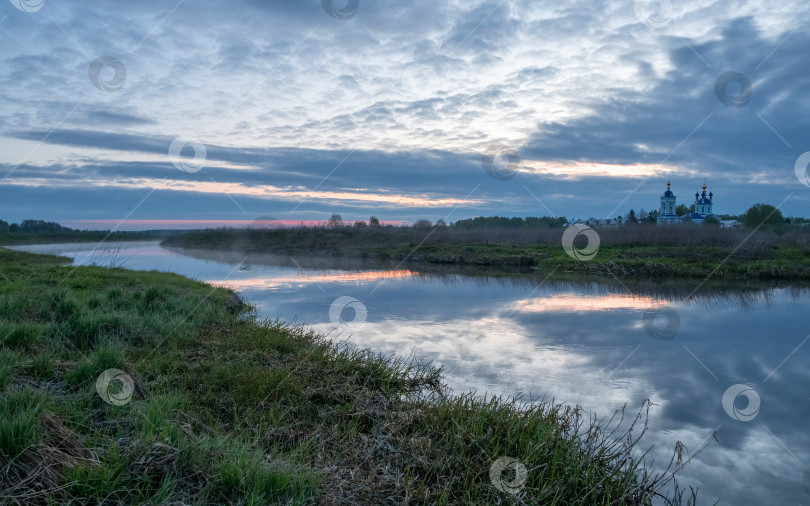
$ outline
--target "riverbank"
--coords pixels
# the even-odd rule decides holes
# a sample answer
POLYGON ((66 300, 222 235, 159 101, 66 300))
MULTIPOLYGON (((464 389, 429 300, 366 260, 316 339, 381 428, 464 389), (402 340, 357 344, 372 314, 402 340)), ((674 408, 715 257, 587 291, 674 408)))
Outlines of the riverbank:
MULTIPOLYGON (((341 346, 303 328, 260 322, 233 292, 166 273, 61 265, 65 259, 0 250, 0 494, 11 503, 96 502, 213 504, 218 503, 430 503, 463 504, 505 502, 556 504, 648 504, 667 478, 652 476, 633 456, 623 432, 610 434, 611 427, 589 425, 589 418, 577 409, 543 404, 530 409, 507 400, 448 396, 439 369, 341 346), (515 457, 526 467, 525 482, 516 497, 493 485, 489 470, 500 457, 515 457), (119 381, 98 385, 101 373, 120 369, 119 378, 132 380, 131 389, 121 391, 119 381)), ((636 425, 632 441, 644 430, 643 418, 636 425)), ((504 471, 505 483, 516 478, 504 471)))
MULTIPOLYGON (((306 228, 267 230, 206 230, 187 233, 166 239, 162 244, 173 247, 300 256, 320 256, 358 258, 380 261, 393 261, 401 265, 416 264, 435 264, 523 269, 542 269, 562 272, 599 274, 623 277, 656 278, 728 278, 810 280, 810 233, 797 229, 787 234, 716 229, 698 226, 662 227, 639 225, 631 228, 598 229, 600 244, 595 256, 586 261, 579 260, 568 254, 562 246, 563 230, 552 229, 514 232, 508 231, 456 231, 451 226, 439 230, 388 227, 342 228, 306 228)), ((575 241, 575 248, 585 246, 575 241)))

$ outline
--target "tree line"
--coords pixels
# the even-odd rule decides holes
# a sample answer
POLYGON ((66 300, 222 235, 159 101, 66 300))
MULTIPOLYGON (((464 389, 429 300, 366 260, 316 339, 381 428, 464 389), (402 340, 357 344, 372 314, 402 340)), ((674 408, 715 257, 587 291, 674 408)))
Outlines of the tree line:
MULTIPOLYGON (((447 228, 459 230, 513 229, 563 228, 569 221, 564 217, 508 217, 494 216, 488 217, 481 216, 473 218, 462 219, 448 225, 442 218, 434 223, 427 219, 420 219, 413 224, 412 228, 447 228)), ((810 221, 806 218, 784 217, 780 210, 770 204, 757 203, 741 215, 719 215, 705 219, 703 225, 719 225, 720 220, 736 220, 748 228, 765 228, 776 229, 791 225, 809 225, 810 221)), ((0 233, 44 234, 63 233, 75 233, 80 231, 63 226, 56 222, 28 219, 17 224, 0 220, 0 233)), ((327 226, 333 228, 352 225, 356 228, 391 226, 382 224, 376 216, 371 216, 368 221, 359 220, 346 223, 340 214, 333 214, 327 222, 327 226)), ((632 208, 623 220, 624 224, 656 223, 659 215, 657 210, 647 212, 642 208, 637 215, 632 208)), ((694 205, 690 208, 682 204, 677 206, 676 211, 677 216, 683 216, 694 211, 694 205)))
POLYGON ((16 223, 9 223, 0 219, 0 233, 19 233, 40 234, 76 232, 76 230, 63 226, 55 222, 48 222, 41 220, 24 220, 18 224, 16 223))
MULTIPOLYGON (((563 217, 504 217, 495 216, 491 217, 479 217, 459 220, 448 225, 442 218, 434 223, 427 219, 421 219, 412 224, 412 228, 431 228, 435 227, 442 228, 447 227, 462 230, 494 228, 501 229, 544 228, 561 228, 567 223, 567 219, 563 217)), ((353 226, 357 228, 381 226, 379 219, 372 215, 368 222, 360 220, 354 222, 353 226)), ((345 222, 340 214, 333 214, 327 222, 327 226, 334 228, 350 225, 345 222)))
MULTIPOLYGON (((448 225, 442 218, 434 223, 427 219, 421 219, 412 224, 412 228, 447 228, 459 230, 511 229, 563 228, 569 221, 564 217, 507 217, 495 216, 487 217, 482 216, 473 218, 462 219, 448 225)), ((720 214, 706 218, 702 223, 707 226, 718 226, 721 220, 736 220, 746 227, 755 228, 779 229, 791 225, 806 225, 810 223, 807 218, 786 217, 773 205, 757 203, 741 215, 720 214)), ((656 224, 659 216, 658 210, 646 211, 642 208, 638 213, 632 208, 628 214, 621 218, 623 224, 656 224)), ((333 214, 326 225, 331 228, 350 226, 352 222, 345 222, 340 214, 333 214)), ((371 216, 368 221, 359 220, 352 223, 355 228, 383 226, 377 217, 371 216)), ((694 204, 690 207, 680 203, 676 209, 676 215, 681 216, 694 212, 694 204)), ((690 221, 687 215, 686 222, 690 221)))

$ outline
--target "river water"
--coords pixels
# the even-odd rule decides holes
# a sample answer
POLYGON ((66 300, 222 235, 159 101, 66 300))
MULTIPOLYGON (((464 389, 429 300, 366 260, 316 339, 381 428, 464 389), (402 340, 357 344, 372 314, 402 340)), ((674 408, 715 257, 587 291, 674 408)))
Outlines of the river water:
POLYGON ((584 410, 605 418, 626 404, 628 413, 636 414, 646 398, 653 402, 648 431, 640 446, 649 449, 656 469, 666 468, 678 440, 686 446, 685 458, 708 444, 677 476, 681 485, 698 486, 700 504, 810 504, 810 290, 807 286, 757 283, 701 284, 700 280, 637 283, 604 277, 584 279, 561 273, 538 272, 516 278, 497 273, 467 273, 420 266, 376 266, 350 261, 263 256, 246 258, 238 253, 168 250, 153 242, 120 244, 111 249, 96 249, 94 245, 69 244, 28 246, 23 250, 72 256, 76 264, 116 264, 131 269, 169 271, 238 290, 265 318, 303 324, 360 347, 432 361, 446 369, 446 381, 457 392, 515 395, 527 400, 542 399, 583 406, 584 410))

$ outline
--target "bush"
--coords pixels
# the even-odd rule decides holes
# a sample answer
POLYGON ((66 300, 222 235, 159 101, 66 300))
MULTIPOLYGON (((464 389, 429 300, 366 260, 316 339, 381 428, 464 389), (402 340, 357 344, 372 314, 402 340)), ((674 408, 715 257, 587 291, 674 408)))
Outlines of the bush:
POLYGON ((774 206, 767 204, 758 203, 748 209, 742 217, 742 223, 749 228, 755 228, 774 229, 784 227, 785 221, 781 212, 774 206))
POLYGON ((712 226, 719 226, 720 222, 716 217, 712 216, 709 216, 703 220, 703 225, 712 226))

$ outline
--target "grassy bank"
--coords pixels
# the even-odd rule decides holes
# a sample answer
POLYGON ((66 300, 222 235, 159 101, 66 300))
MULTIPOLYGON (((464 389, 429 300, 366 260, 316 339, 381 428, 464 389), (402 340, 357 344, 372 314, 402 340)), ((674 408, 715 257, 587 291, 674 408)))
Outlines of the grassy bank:
MULTIPOLYGON (((437 369, 338 345, 306 330, 258 320, 234 293, 171 274, 61 265, 62 259, 0 249, 0 497, 9 504, 78 503, 183 504, 341 504, 480 504, 484 503, 575 504, 648 504, 670 476, 652 476, 634 456, 633 446, 644 429, 643 416, 631 432, 613 431, 619 424, 595 424, 578 409, 544 404, 528 408, 506 399, 448 396, 437 369), (490 478, 490 466, 500 457, 516 457, 527 469, 525 486, 515 496, 496 488, 490 478), (98 387, 99 376, 108 369, 121 369, 132 381, 130 392, 119 379, 98 387)), ((688 501, 672 495, 666 502, 676 505, 688 501)), ((514 471, 503 473, 506 483, 515 479, 514 471)))
POLYGON ((167 239, 163 244, 177 247, 271 253, 284 255, 353 257, 409 263, 425 263, 499 267, 528 267, 569 272, 594 273, 655 278, 670 277, 780 279, 810 279, 810 229, 799 227, 780 232, 731 230, 695 225, 661 227, 654 225, 596 228, 601 243, 595 257, 588 261, 579 261, 568 255, 562 247, 563 230, 546 228, 519 230, 496 229, 460 230, 450 227, 433 229, 378 227, 304 228, 269 230, 209 230, 192 232, 167 239))

